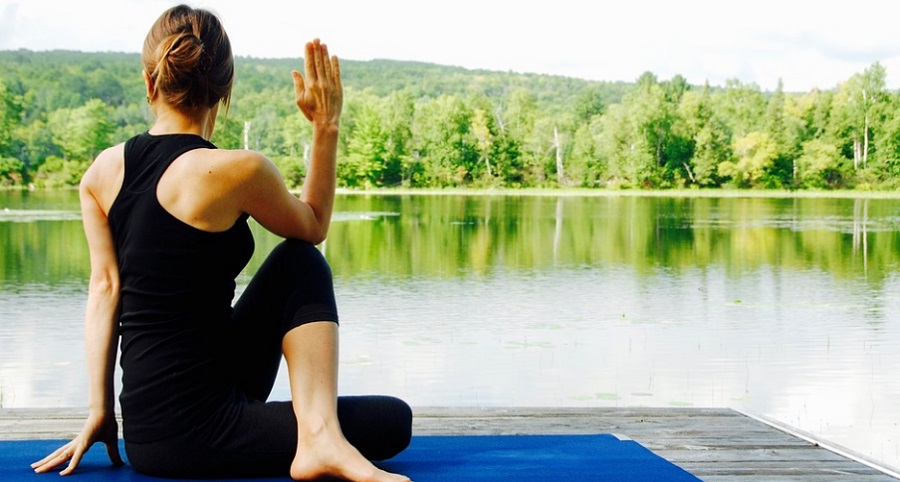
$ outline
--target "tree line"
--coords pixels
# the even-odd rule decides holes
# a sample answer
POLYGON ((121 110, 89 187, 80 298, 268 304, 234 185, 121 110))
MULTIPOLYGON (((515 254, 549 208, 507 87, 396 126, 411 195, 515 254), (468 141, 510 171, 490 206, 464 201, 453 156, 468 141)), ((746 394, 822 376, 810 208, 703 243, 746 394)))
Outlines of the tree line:
MULTIPOLYGON (((900 93, 886 88, 886 69, 877 63, 832 88, 800 93, 762 90, 758 85, 734 79, 721 86, 691 85, 680 75, 664 81, 648 71, 632 83, 590 81, 557 76, 474 70, 414 62, 377 60, 365 62, 344 61, 345 104, 338 170, 339 185, 352 188, 543 187, 625 188, 894 189, 900 184, 900 93)), ((151 123, 137 54, 21 51, 0 51, 0 186, 72 187, 99 151, 147 129, 151 123)), ((291 187, 302 183, 310 150, 311 130, 294 106, 289 70, 302 66, 301 60, 238 57, 233 103, 220 117, 213 140, 219 147, 259 149, 277 164, 291 187)))

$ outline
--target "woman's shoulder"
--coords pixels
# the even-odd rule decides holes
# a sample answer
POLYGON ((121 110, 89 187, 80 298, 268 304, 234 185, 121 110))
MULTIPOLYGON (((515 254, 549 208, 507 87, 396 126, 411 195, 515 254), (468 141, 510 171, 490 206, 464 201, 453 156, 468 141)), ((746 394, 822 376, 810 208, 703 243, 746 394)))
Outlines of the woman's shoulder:
POLYGON ((96 157, 83 176, 80 185, 80 189, 94 197, 107 213, 122 184, 124 176, 124 143, 105 149, 96 157))
POLYGON ((204 160, 196 167, 201 167, 208 174, 212 174, 224 181, 231 181, 237 183, 243 183, 262 175, 271 175, 273 170, 277 170, 274 164, 264 155, 256 151, 235 149, 211 149, 198 151, 196 155, 204 160))
POLYGON ((124 160, 125 142, 109 147, 100 152, 92 165, 97 164, 105 165, 106 164, 113 163, 124 160))
POLYGON ((165 191, 173 187, 175 193, 190 192, 192 197, 219 201, 211 202, 216 205, 221 200, 226 204, 235 204, 234 209, 239 211, 241 205, 252 192, 259 190, 253 188, 262 184, 271 184, 271 179, 281 175, 273 163, 261 153, 249 150, 211 149, 200 148, 185 153, 172 163, 160 181, 161 191, 161 199, 166 199, 165 191))
POLYGON ((257 165, 266 163, 269 160, 263 154, 257 151, 241 149, 211 149, 206 151, 215 162, 232 165, 235 167, 241 167, 252 168, 257 165))
POLYGON ((100 182, 108 182, 109 179, 120 176, 124 171, 124 143, 122 143, 103 150, 96 157, 87 170, 81 182, 90 184, 100 182))
POLYGON ((92 163, 88 170, 89 173, 92 172, 99 174, 104 178, 108 178, 109 172, 118 172, 124 170, 125 144, 121 143, 108 148, 100 152, 92 163))

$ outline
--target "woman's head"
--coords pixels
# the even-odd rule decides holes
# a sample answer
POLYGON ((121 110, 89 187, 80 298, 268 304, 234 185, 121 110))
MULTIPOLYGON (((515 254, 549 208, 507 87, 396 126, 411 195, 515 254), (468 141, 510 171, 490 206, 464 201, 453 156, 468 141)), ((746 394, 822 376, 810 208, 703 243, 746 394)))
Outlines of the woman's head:
POLYGON ((151 99, 159 96, 169 105, 185 114, 192 115, 214 107, 220 100, 227 109, 229 103, 234 75, 234 64, 230 41, 219 19, 209 11, 179 5, 168 10, 159 17, 146 36, 142 54, 143 67, 151 82, 151 99))

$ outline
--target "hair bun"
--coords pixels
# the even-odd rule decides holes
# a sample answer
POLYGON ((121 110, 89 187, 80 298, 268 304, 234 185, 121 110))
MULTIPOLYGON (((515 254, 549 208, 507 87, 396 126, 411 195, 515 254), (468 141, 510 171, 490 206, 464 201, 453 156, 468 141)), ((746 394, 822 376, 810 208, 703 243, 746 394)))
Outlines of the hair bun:
POLYGON ((230 43, 218 19, 208 11, 187 7, 182 5, 169 10, 160 17, 146 38, 142 58, 145 69, 153 80, 154 95, 160 92, 167 103, 187 113, 192 113, 204 108, 211 108, 220 100, 227 106, 230 95, 234 72, 233 60, 230 43))
POLYGON ((162 69, 168 68, 176 72, 188 72, 196 70, 203 52, 203 43, 197 36, 190 33, 181 33, 172 35, 159 45, 159 64, 162 69))

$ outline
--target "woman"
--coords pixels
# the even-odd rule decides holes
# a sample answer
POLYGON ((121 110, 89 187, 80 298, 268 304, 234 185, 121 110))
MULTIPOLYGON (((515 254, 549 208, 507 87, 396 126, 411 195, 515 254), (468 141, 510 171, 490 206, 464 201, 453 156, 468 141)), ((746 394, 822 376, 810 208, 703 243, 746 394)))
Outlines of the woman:
POLYGON ((289 194, 276 167, 258 152, 219 150, 210 142, 220 104, 228 107, 234 71, 230 42, 218 19, 210 12, 181 5, 164 12, 147 35, 142 54, 148 101, 156 119, 150 130, 100 154, 81 180, 80 197, 91 262, 86 328, 90 412, 79 436, 32 466, 36 472, 47 472, 67 462, 63 475, 71 474, 91 444, 103 441, 113 464, 123 464, 117 446, 118 426, 114 415, 113 372, 120 335, 123 385, 120 397, 126 453, 134 469, 145 474, 174 477, 217 477, 287 475, 301 481, 332 477, 356 481, 400 481, 409 479, 377 469, 369 460, 389 458, 409 445, 412 412, 404 402, 388 397, 337 397, 337 318, 330 269, 314 245, 325 239, 333 210, 336 150, 342 104, 340 64, 317 39, 305 46, 305 76, 292 71, 297 105, 313 126, 313 156, 300 198, 289 194), (232 309, 235 279, 254 251, 247 220, 249 216, 285 240, 271 253, 232 309), (287 362, 292 402, 266 402, 283 352, 287 362))

